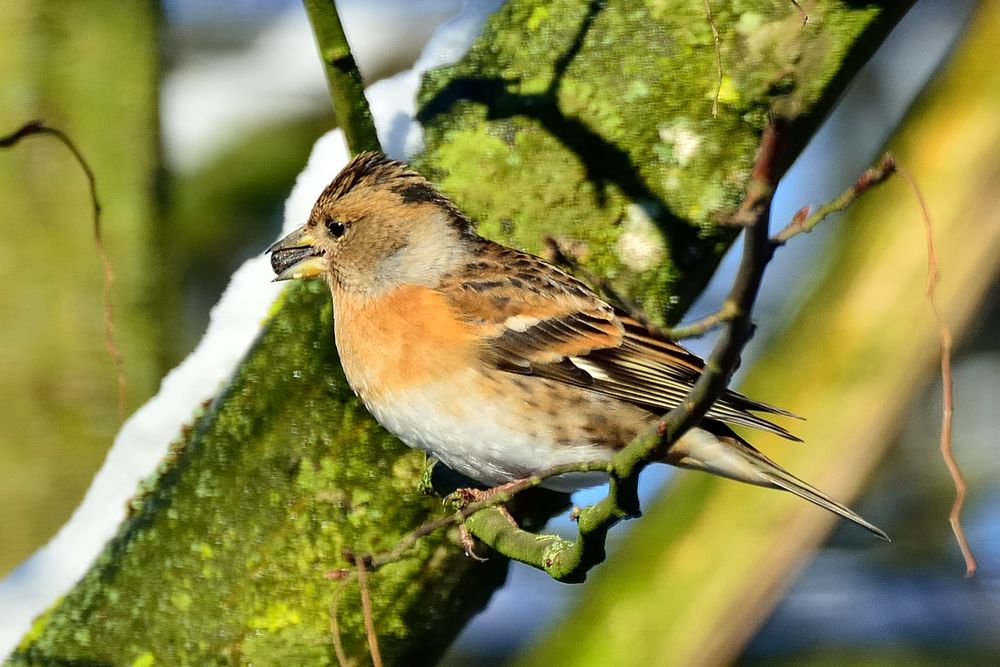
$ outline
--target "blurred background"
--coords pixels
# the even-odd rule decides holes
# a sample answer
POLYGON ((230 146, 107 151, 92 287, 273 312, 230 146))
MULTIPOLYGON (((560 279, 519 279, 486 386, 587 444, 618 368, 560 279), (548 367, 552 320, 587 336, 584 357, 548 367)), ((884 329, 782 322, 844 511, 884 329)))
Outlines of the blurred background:
MULTIPOLYGON (((277 236, 284 201, 316 138, 334 125, 322 72, 301 3, 289 0, 145 0, 128 3, 1 0, 0 5, 0 135, 36 117, 71 134, 97 175, 109 251, 116 270, 114 293, 118 341, 126 361, 129 412, 155 393, 160 378, 195 346, 232 271, 277 236)), ((891 428, 891 444, 854 508, 899 540, 888 548, 843 525, 795 575, 794 585, 742 653, 741 662, 795 664, 996 664, 1000 659, 1000 482, 995 436, 1000 419, 1000 313, 996 283, 957 344, 955 445, 971 488, 964 521, 982 568, 973 579, 962 579, 963 566, 946 521, 954 489, 937 451, 941 381, 906 389, 907 415, 891 428)), ((114 371, 104 350, 100 259, 93 247, 85 180, 62 146, 37 137, 0 154, 0 278, 4 323, 0 330, 0 404, 6 425, 0 436, 0 578, 47 540, 71 516, 119 427, 114 371)), ((773 224, 779 228, 802 204, 823 202, 841 192, 875 158, 926 87, 964 41, 977 5, 972 1, 920 0, 854 82, 778 191, 773 224)), ((553 629, 584 589, 557 584, 531 569, 514 565, 508 584, 467 628, 444 661, 448 664, 503 664, 553 629)), ((435 27, 458 11, 459 0, 342 1, 338 5, 363 72, 369 83, 411 66, 435 27)), ((830 255, 834 221, 779 253, 766 278, 757 316, 761 328, 744 364, 745 371, 795 315, 812 286, 811 269, 830 255)), ((735 265, 732 253, 688 319, 709 313, 722 301, 735 265)), ((671 476, 668 470, 649 470, 642 491, 650 499, 671 476)), ((983 179, 984 198, 1000 199, 1000 173, 983 179)), ((970 72, 968 95, 997 85, 970 72)), ((704 355, 713 341, 696 340, 689 346, 704 355)), ((570 530, 563 518, 554 527, 570 530)))

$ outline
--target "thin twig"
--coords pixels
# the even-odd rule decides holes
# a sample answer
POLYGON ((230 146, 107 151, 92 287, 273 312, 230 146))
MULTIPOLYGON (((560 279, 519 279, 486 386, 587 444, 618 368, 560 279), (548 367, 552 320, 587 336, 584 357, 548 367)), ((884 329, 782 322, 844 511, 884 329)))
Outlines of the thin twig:
POLYGON ((961 521, 961 514, 967 491, 967 484, 953 453, 952 438, 954 402, 951 364, 952 348, 952 336, 939 307, 936 296, 936 286, 939 280, 939 275, 931 215, 921 191, 914 177, 901 166, 897 166, 898 171, 911 187, 918 201, 924 223, 928 262, 926 292, 938 329, 941 353, 940 369, 943 386, 943 402, 940 438, 940 450, 955 486, 956 495, 949 516, 949 522, 965 562, 967 577, 971 577, 979 567, 966 537, 961 521))
POLYGON ((609 497, 581 512, 578 522, 579 534, 574 549, 575 559, 564 576, 570 581, 582 580, 584 572, 604 558, 604 543, 608 530, 620 519, 638 514, 637 479, 643 468, 653 461, 662 459, 670 447, 701 419, 724 391, 738 363, 741 351, 753 332, 750 314, 766 266, 773 253, 767 234, 771 199, 778 180, 787 168, 787 123, 773 117, 764 131, 745 198, 734 217, 745 230, 742 258, 725 307, 734 309, 735 315, 726 322, 701 374, 683 402, 664 415, 651 430, 639 436, 613 457, 609 497))
POLYGON ((103 274, 102 292, 103 316, 105 331, 105 348, 113 363, 117 382, 117 407, 120 421, 124 421, 126 406, 126 380, 123 359, 115 340, 114 313, 111 295, 114 278, 113 268, 102 235, 101 213, 102 209, 98 196, 95 176, 88 162, 71 138, 61 130, 44 125, 41 121, 31 121, 12 133, 0 138, 0 148, 13 147, 23 139, 34 135, 48 135, 54 137, 70 151, 83 171, 87 181, 92 205, 93 237, 102 264, 103 274))
POLYGON ((839 196, 823 205, 810 214, 808 208, 804 208, 797 212, 788 225, 771 238, 773 244, 782 244, 799 234, 811 232, 816 226, 833 213, 844 211, 849 206, 860 196, 873 187, 885 181, 896 169, 895 160, 891 153, 886 153, 876 165, 866 170, 857 180, 854 184, 839 196))
POLYGON ((710 0, 704 0, 704 4, 707 21, 711 29, 714 41, 715 57, 715 61, 717 72, 717 81, 713 97, 712 108, 712 117, 717 119, 718 113, 718 105, 723 83, 723 71, 721 49, 721 39, 715 23, 711 7, 710 0))
POLYGON ((665 332, 668 337, 673 340, 680 340, 691 338, 699 337, 713 330, 729 320, 736 315, 736 313, 729 302, 724 302, 722 306, 716 311, 704 317, 689 324, 676 327, 670 329, 665 332))
POLYGON ((355 562, 360 590, 360 595, 366 636, 373 664, 373 667, 382 667, 382 661, 378 644, 368 583, 367 568, 364 558, 357 558, 355 562))
MULTIPOLYGON (((878 164, 866 170, 851 187, 835 199, 823 205, 810 214, 810 207, 805 207, 796 212, 789 224, 770 240, 773 245, 780 245, 800 234, 810 232, 825 219, 834 213, 843 211, 859 197, 873 187, 885 181, 895 170, 894 156, 887 152, 880 160, 878 164)), ((670 329, 667 333, 674 340, 701 336, 737 315, 730 302, 726 302, 719 310, 691 324, 670 329)))
POLYGON ((349 663, 343 647, 342 639, 337 618, 340 596, 345 582, 341 580, 332 593, 329 612, 330 622, 330 630, 335 653, 339 667, 347 667, 349 663))
MULTIPOLYGON (((425 522, 399 540, 392 550, 377 554, 370 555, 368 559, 372 570, 376 570, 385 565, 396 562, 415 546, 420 539, 443 528, 460 523, 473 512, 466 514, 464 509, 443 517, 425 522)), ((472 512, 486 508, 477 506, 472 512)))
POLYGON ((790 0, 791 4, 796 8, 799 14, 802 21, 802 26, 807 25, 809 19, 808 15, 805 11, 801 6, 797 0, 790 0))
POLYGON ((644 457, 649 460, 663 455, 670 446, 701 419, 725 390, 731 376, 738 364, 741 351, 752 335, 751 311, 758 292, 765 268, 772 256, 772 247, 768 238, 768 224, 772 197, 778 181, 788 166, 786 150, 786 123, 780 119, 771 119, 763 135, 746 195, 735 217, 745 229, 742 257, 733 285, 723 307, 732 310, 734 316, 726 322, 701 374, 684 402, 670 411, 657 424, 658 446, 644 457))
MULTIPOLYGON (((796 213, 786 227, 770 239, 771 244, 780 245, 800 234, 810 232, 830 215, 844 210, 869 189, 885 181, 895 171, 895 162, 892 154, 886 153, 877 164, 864 172, 851 187, 835 199, 823 205, 811 213, 809 207, 804 207, 796 213)), ((693 323, 671 329, 666 333, 674 340, 701 336, 737 315, 732 303, 727 301, 715 312, 693 323)))

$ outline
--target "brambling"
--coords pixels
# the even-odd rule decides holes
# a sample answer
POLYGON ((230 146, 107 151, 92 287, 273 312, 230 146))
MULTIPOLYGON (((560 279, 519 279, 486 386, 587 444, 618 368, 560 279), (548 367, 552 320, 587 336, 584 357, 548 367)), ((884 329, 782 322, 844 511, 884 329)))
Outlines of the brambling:
MULTIPOLYGON (((704 366, 701 358, 612 307, 577 279, 539 258, 478 237, 471 220, 421 175, 378 153, 363 153, 352 160, 319 196, 306 223, 268 249, 277 280, 325 277, 332 293, 335 339, 347 381, 379 423, 408 445, 428 452, 454 470, 487 486, 498 485, 543 472, 555 465, 606 460, 684 399, 704 366)), ((704 419, 671 446, 663 462, 765 487, 786 490, 852 521, 887 540, 883 532, 841 504, 782 469, 730 429, 727 424, 755 427, 797 441, 786 429, 753 413, 791 416, 788 412, 728 390, 711 408, 704 419)), ((572 476, 551 478, 545 485, 566 492, 595 481, 572 476)))

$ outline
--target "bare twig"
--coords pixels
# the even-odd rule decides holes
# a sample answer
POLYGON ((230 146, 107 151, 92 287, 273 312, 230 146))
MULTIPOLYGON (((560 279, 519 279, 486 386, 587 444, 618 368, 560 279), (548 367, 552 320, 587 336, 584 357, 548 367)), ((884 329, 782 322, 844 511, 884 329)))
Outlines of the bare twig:
POLYGON ((925 230, 928 264, 926 292, 938 329, 941 353, 940 367, 943 386, 943 401, 940 440, 940 451, 954 483, 956 494, 949 516, 949 522, 965 562, 967 578, 972 576, 979 567, 966 537, 961 521, 961 514, 967 491, 967 484, 953 453, 952 436, 954 403, 953 392, 953 380, 951 368, 952 338, 950 331, 944 320, 936 298, 936 288, 939 276, 932 221, 928 208, 916 179, 900 165, 896 168, 913 190, 920 208, 925 230))
POLYGON ((717 80, 712 103, 712 117, 717 119, 718 113, 718 105, 723 83, 723 71, 721 49, 721 40, 713 15, 711 7, 710 0, 704 0, 706 19, 711 29, 713 37, 715 53, 715 61, 717 72, 717 80))
MULTIPOLYGON (((785 124, 781 119, 772 119, 765 130, 752 173, 747 193, 735 217, 745 229, 743 252, 737 274, 723 307, 735 313, 724 325, 722 333, 707 360, 703 371, 683 403, 672 410, 658 422, 659 444, 643 458, 651 460, 662 456, 670 445, 700 420, 724 391, 738 363, 741 351, 754 332, 750 314, 758 292, 765 267, 772 257, 772 247, 768 238, 768 223, 772 196, 778 181, 787 168, 785 124)), ((633 448, 634 442, 625 449, 633 448)))
POLYGON ((101 218, 102 209, 98 196, 95 176, 88 162, 74 142, 60 129, 47 126, 40 121, 31 121, 9 135, 0 137, 0 148, 12 147, 27 137, 39 135, 46 135, 54 137, 70 151, 83 171, 87 180, 92 206, 93 234, 95 245, 102 263, 103 273, 102 296, 105 333, 105 348, 114 366, 117 381, 118 411, 120 421, 124 421, 126 406, 126 380, 123 359, 115 339, 114 316, 111 294, 114 280, 114 274, 111 262, 103 240, 101 218))
MULTIPOLYGON (((810 232, 830 215, 844 210, 869 189, 885 181, 895 171, 894 157, 887 152, 877 164, 864 172, 851 187, 835 199, 819 207, 815 212, 811 212, 809 207, 804 207, 795 214, 789 224, 770 240, 773 245, 780 245, 800 234, 810 232)), ((674 340, 701 336, 734 317, 737 313, 731 302, 727 301, 715 312, 691 324, 673 328, 665 333, 674 340)), ((737 220, 738 225, 744 222, 737 220)))
POLYGON ((791 4, 796 8, 799 14, 802 21, 802 26, 808 25, 809 16, 801 6, 797 0, 790 0, 791 4))
POLYGON ((716 311, 692 323, 672 328, 664 333, 673 340, 682 340, 688 338, 692 338, 699 337, 713 330, 729 320, 737 314, 731 304, 727 301, 716 311))
POLYGON ((771 242, 777 244, 782 244, 799 234, 811 232, 815 227, 829 216, 834 213, 843 211, 855 201, 861 195, 873 187, 885 181, 896 169, 895 160, 891 153, 886 153, 876 165, 866 170, 849 189, 836 198, 819 207, 811 215, 808 208, 800 209, 785 228, 772 237, 771 242))
POLYGON ((334 589, 331 598, 329 613, 330 621, 330 630, 335 653, 339 667, 348 667, 348 660, 343 647, 342 639, 337 618, 340 596, 344 586, 343 577, 340 583, 334 589))
MULTIPOLYGON (((896 166, 893 155, 886 153, 880 160, 878 164, 865 171, 850 188, 833 200, 821 206, 813 213, 808 206, 797 211, 787 226, 771 238, 771 244, 780 245, 800 234, 810 232, 833 213, 842 212, 866 191, 888 179, 895 170, 896 166)), ((665 332, 671 339, 678 340, 700 336, 716 328, 733 317, 736 313, 727 301, 716 311, 690 324, 676 327, 665 332)))
POLYGON ((357 558, 355 562, 360 591, 361 605, 363 614, 366 637, 368 641, 369 649, 374 667, 382 667, 382 661, 379 649, 375 627, 367 574, 367 566, 364 558, 357 558))

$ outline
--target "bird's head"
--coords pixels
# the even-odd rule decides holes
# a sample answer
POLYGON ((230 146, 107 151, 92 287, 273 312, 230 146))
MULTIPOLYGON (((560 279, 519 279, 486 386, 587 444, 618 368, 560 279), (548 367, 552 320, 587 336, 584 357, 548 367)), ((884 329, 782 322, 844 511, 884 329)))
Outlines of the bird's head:
POLYGON ((478 240, 470 220, 424 178, 404 165, 379 153, 363 153, 354 158, 333 180, 318 198, 306 223, 268 249, 276 280, 326 277, 334 291, 342 290, 358 296, 375 295, 399 285, 412 284, 432 287, 464 257, 470 244, 478 240))

